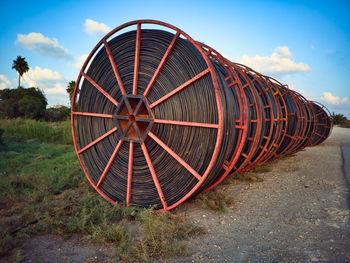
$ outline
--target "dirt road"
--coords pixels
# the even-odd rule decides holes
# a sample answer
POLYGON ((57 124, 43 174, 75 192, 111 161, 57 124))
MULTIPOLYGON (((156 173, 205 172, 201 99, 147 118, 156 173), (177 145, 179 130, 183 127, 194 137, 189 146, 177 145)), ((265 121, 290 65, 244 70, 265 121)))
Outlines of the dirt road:
POLYGON ((312 148, 308 148, 292 157, 279 161, 273 165, 273 170, 263 175, 264 181, 260 183, 225 186, 227 191, 234 197, 235 203, 234 208, 229 210, 227 214, 219 214, 201 209, 191 204, 180 207, 177 212, 185 214, 197 224, 205 226, 208 230, 208 234, 190 241, 188 256, 171 262, 320 262, 350 262, 350 256, 349 189, 343 173, 341 150, 340 146, 342 142, 350 141, 350 130, 336 127, 327 141, 320 145, 312 148))

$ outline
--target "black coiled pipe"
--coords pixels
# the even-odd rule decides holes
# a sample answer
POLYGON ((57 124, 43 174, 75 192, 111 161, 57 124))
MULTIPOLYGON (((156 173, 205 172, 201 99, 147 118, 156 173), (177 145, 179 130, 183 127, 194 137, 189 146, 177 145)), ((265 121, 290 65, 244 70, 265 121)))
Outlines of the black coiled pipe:
POLYGON ((172 209, 190 197, 213 188, 228 176, 233 176, 274 158, 300 150, 307 146, 319 144, 329 136, 332 124, 324 106, 309 101, 272 78, 263 75, 245 66, 229 61, 207 45, 195 41, 179 29, 159 21, 140 20, 125 24, 113 30, 101 40, 90 54, 79 75, 72 102, 72 127, 74 143, 78 158, 87 178, 95 189, 110 202, 143 207, 153 207, 159 211, 172 209), (165 30, 150 29, 151 25, 163 26, 165 30), (133 26, 137 28, 124 30, 133 26))

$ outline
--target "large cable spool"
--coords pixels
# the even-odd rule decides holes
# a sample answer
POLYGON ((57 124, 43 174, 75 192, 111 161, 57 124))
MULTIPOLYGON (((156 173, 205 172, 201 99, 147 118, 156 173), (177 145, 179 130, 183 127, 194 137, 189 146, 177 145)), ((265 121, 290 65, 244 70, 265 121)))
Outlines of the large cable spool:
MULTIPOLYGON (((205 188, 214 180, 221 166, 217 159, 223 159, 229 145, 233 143, 231 134, 236 131, 227 129, 229 123, 227 109, 233 109, 225 104, 230 102, 225 93, 221 80, 217 80, 217 73, 208 58, 189 36, 179 29, 161 22, 144 20, 127 23, 117 28, 104 37, 93 50, 84 64, 77 81, 77 87, 80 91, 77 108, 73 110, 72 120, 75 145, 79 160, 89 181, 99 193, 109 201, 146 207, 153 206, 158 210, 168 210, 182 202, 200 188, 205 188), (167 31, 156 29, 141 29, 141 25, 163 25, 167 31), (119 34, 122 30, 136 25, 136 30, 129 29, 128 32, 119 34)), ((231 110, 230 116, 235 113, 231 110)))
POLYGON ((314 127, 312 131, 310 132, 308 146, 315 146, 321 143, 326 140, 329 136, 332 130, 332 121, 329 116, 330 116, 330 112, 329 111, 325 106, 318 102, 312 101, 311 100, 308 104, 309 107, 313 113, 312 115, 313 119, 312 123, 314 127))
POLYGON ((310 103, 299 94, 290 90, 277 81, 240 64, 230 62, 209 46, 195 41, 183 31, 169 24, 152 20, 138 20, 121 25, 102 38, 87 58, 78 77, 72 100, 72 125, 73 139, 78 158, 86 177, 95 189, 109 202, 144 207, 154 207, 157 211, 170 210, 194 195, 214 187, 229 175, 232 176, 276 157, 299 150, 310 144, 319 144, 329 133, 324 122, 330 125, 322 107, 310 103))

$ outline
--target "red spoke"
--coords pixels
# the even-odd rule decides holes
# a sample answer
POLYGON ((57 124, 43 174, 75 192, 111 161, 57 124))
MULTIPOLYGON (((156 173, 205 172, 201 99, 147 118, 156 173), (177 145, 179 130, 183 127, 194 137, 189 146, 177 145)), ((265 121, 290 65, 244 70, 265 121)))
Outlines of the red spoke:
POLYGON ((146 96, 147 96, 150 90, 163 67, 167 59, 167 58, 171 52, 177 40, 180 35, 180 32, 177 32, 169 46, 156 70, 145 91, 143 95, 146 96))
POLYGON ((325 136, 315 131, 314 130, 314 134, 318 135, 319 137, 326 138, 325 136))
POLYGON ((139 22, 137 25, 136 42, 135 58, 134 71, 133 89, 133 94, 136 95, 137 93, 138 72, 139 66, 140 45, 141 29, 141 25, 139 22))
POLYGON ((94 86, 106 97, 115 105, 118 106, 118 102, 113 98, 95 82, 88 76, 83 72, 82 75, 94 86))
POLYGON ((151 138, 155 141, 165 150, 177 161, 185 168, 194 176, 199 180, 201 180, 202 177, 179 156, 170 148, 155 135, 150 131, 148 134, 151 138))
POLYGON ((92 113, 84 112, 73 112, 74 115, 90 116, 95 117, 111 118, 114 116, 107 114, 105 114, 92 113))
POLYGON ((132 142, 130 142, 129 151, 129 155, 128 170, 127 187, 126 205, 127 206, 129 205, 131 197, 131 191, 132 175, 133 163, 133 159, 134 143, 132 142))
POLYGON ((320 115, 325 113, 321 111, 322 112, 320 112, 315 115, 314 114, 314 118, 319 116, 320 115))
POLYGON ((197 75, 183 84, 166 95, 159 99, 155 102, 150 105, 150 108, 152 108, 159 104, 167 99, 180 91, 196 81, 205 75, 210 72, 210 69, 208 68, 197 75))
POLYGON ((117 130, 116 126, 115 128, 112 129, 96 139, 92 142, 85 146, 85 147, 78 151, 78 154, 80 154, 89 148, 97 143, 111 134, 117 130))
POLYGON ((103 42, 108 56, 112 67, 120 89, 122 94, 126 94, 125 89, 123 83, 116 66, 114 59, 112 55, 108 44, 104 38, 103 42))
POLYGON ((172 120, 154 119, 155 124, 156 123, 169 124, 179 125, 188 126, 198 127, 213 128, 217 128, 220 126, 217 124, 202 123, 194 122, 176 121, 172 120))
POLYGON ((97 189, 101 184, 103 180, 108 172, 117 154, 123 142, 124 141, 120 140, 117 145, 108 162, 96 186, 97 189))
POLYGON ((167 203, 165 202, 165 198, 160 185, 154 169, 149 155, 147 149, 144 142, 143 144, 142 142, 141 147, 143 152, 151 174, 153 180, 157 190, 159 196, 162 203, 164 209, 168 208, 167 207, 167 203))

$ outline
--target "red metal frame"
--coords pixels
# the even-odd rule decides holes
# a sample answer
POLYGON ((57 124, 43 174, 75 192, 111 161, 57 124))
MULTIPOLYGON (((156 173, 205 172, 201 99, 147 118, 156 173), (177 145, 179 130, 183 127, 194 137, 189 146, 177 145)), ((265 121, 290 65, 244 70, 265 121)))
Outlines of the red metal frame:
POLYGON ((213 128, 219 128, 219 125, 217 124, 202 123, 194 122, 176 121, 172 120, 154 119, 154 123, 171 124, 175 125, 190 126, 196 127, 213 128))
POLYGON ((179 156, 170 148, 163 142, 154 134, 151 132, 150 131, 148 135, 156 142, 166 151, 176 160, 187 170, 195 177, 199 180, 203 179, 202 178, 196 171, 179 156))
POLYGON ((113 57, 110 50, 109 46, 106 40, 107 39, 103 39, 103 43, 105 48, 110 62, 114 72, 116 78, 120 89, 122 94, 125 95, 126 93, 122 80, 119 73, 113 57))
POLYGON ((100 178, 99 179, 98 183, 96 185, 97 188, 100 187, 101 184, 103 180, 107 174, 117 154, 123 142, 124 141, 120 140, 115 148, 115 149, 110 158, 100 178))
POLYGON ((224 162, 229 164, 228 165, 224 164, 223 165, 225 172, 218 176, 215 182, 210 185, 204 192, 211 190, 215 187, 221 182, 231 173, 234 168, 239 157, 243 149, 247 135, 247 124, 248 120, 247 111, 248 107, 245 95, 241 84, 238 80, 238 76, 235 71, 225 58, 218 52, 204 43, 198 42, 196 43, 201 46, 208 56, 215 60, 222 65, 226 72, 228 76, 225 80, 229 83, 227 87, 229 88, 233 87, 235 89, 238 99, 240 109, 244 109, 239 113, 239 119, 235 122, 240 124, 235 126, 239 131, 237 146, 233 154, 230 158, 231 159, 224 162))
POLYGON ((109 131, 105 133, 101 136, 96 139, 81 149, 76 152, 79 154, 80 154, 94 145, 108 136, 113 133, 116 132, 117 128, 116 127, 114 128, 109 131))
POLYGON ((81 73, 85 78, 86 79, 107 98, 116 106, 118 106, 118 102, 110 95, 105 91, 94 81, 88 76, 84 73, 81 73))
MULTIPOLYGON (((267 137, 263 136, 264 139, 265 137, 265 142, 264 144, 260 144, 259 147, 262 151, 260 153, 255 159, 254 161, 250 161, 250 163, 241 171, 245 171, 259 164, 261 159, 270 151, 273 146, 273 143, 269 143, 272 139, 274 124, 274 116, 272 108, 272 104, 268 95, 261 82, 262 80, 263 79, 259 78, 259 74, 250 68, 246 66, 239 64, 238 64, 243 70, 244 73, 249 74, 254 77, 251 81, 254 87, 254 82, 255 82, 261 87, 262 91, 262 92, 267 100, 268 105, 263 107, 265 111, 269 110, 271 117, 271 119, 269 119, 265 118, 266 125, 270 124, 269 133, 267 137)), ((258 95, 262 96, 262 93, 258 95)))
POLYGON ((147 163, 153 180, 155 185, 160 199, 163 206, 163 209, 167 209, 167 204, 165 200, 165 198, 160 185, 155 171, 153 167, 152 162, 149 155, 146 147, 144 143, 140 145, 142 146, 141 147, 143 152, 147 163))
POLYGON ((254 103, 249 105, 249 107, 254 108, 256 113, 256 119, 250 119, 251 130, 255 125, 255 132, 253 137, 248 137, 247 140, 251 142, 247 152, 241 154, 241 156, 245 158, 245 161, 241 163, 237 168, 236 166, 236 171, 232 172, 229 176, 230 177, 237 175, 239 172, 243 172, 244 168, 251 163, 251 160, 254 155, 256 150, 258 146, 262 131, 262 106, 257 92, 252 81, 248 78, 243 69, 241 65, 237 63, 229 62, 230 66, 243 78, 246 83, 243 87, 242 85, 243 90, 248 89, 252 95, 254 103))
POLYGON ((172 91, 165 95, 161 98, 151 104, 150 107, 151 109, 155 107, 157 105, 163 102, 180 91, 187 87, 196 81, 210 72, 210 69, 208 68, 206 69, 189 80, 172 91))
MULTIPOLYGON (((314 112, 313 120, 314 124, 314 129, 310 138, 309 137, 309 141, 308 146, 315 146, 321 143, 326 139, 327 139, 331 132, 333 127, 333 121, 331 117, 331 114, 327 107, 320 103, 315 101, 309 101, 309 104, 314 104, 318 106, 323 112, 322 111, 318 112, 314 112), (326 123, 318 123, 317 116, 322 115, 320 114, 324 114, 325 115, 324 119, 328 119, 331 125, 332 126, 326 126, 325 128, 329 129, 328 136, 325 136, 325 134, 320 134, 317 132, 316 131, 316 127, 319 126, 323 126, 328 124, 326 123), (320 137, 320 138, 313 143, 311 143, 311 140, 313 136, 313 134, 314 134, 320 137)), ((313 107, 311 107, 313 111, 314 111, 313 107)))
POLYGON ((179 32, 177 32, 174 37, 167 50, 164 55, 153 76, 143 94, 146 97, 148 94, 155 81, 163 67, 165 63, 175 44, 181 33, 179 32))
MULTIPOLYGON (((137 95, 138 68, 139 66, 141 38, 141 24, 151 24, 160 25, 175 31, 176 33, 173 39, 156 70, 143 94, 148 103, 147 96, 180 35, 184 36, 201 54, 208 67, 208 68, 183 84, 173 91, 152 104, 150 108, 153 108, 175 94, 209 73, 213 84, 215 95, 215 101, 217 108, 218 120, 217 124, 163 120, 155 118, 154 113, 150 112, 156 123, 167 125, 169 124, 182 126, 185 125, 206 128, 213 128, 217 129, 217 133, 214 150, 210 161, 203 175, 200 175, 188 165, 174 152, 168 147, 160 141, 156 141, 166 151, 173 156, 176 160, 193 174, 198 180, 197 184, 183 197, 178 201, 170 206, 167 205, 150 158, 144 143, 140 144, 148 165, 152 177, 164 208, 157 211, 170 210, 186 200, 200 187, 214 166, 216 160, 219 153, 219 149, 222 138, 223 118, 222 104, 215 73, 210 61, 201 48, 194 40, 181 30, 169 24, 154 20, 138 20, 126 23, 116 28, 106 35, 94 48, 89 55, 84 64, 77 79, 72 98, 71 120, 73 141, 79 162, 87 178, 94 188, 107 200, 115 204, 100 188, 95 186, 85 167, 78 148, 78 144, 76 136, 76 130, 75 117, 78 116, 110 118, 112 114, 101 114, 75 111, 75 103, 82 76, 86 79, 117 107, 119 103, 107 93, 95 82, 90 77, 85 74, 86 68, 96 51, 103 45, 104 45, 120 89, 122 94, 126 95, 126 92, 108 45, 107 39, 119 31, 127 27, 137 25, 133 89, 133 94, 137 95)), ((131 204, 132 173, 132 157, 134 142, 130 142, 129 157, 128 181, 126 201, 127 205, 131 204)), ((114 153, 105 169, 106 172, 101 176, 99 186, 106 175, 123 141, 119 140, 114 153)), ((114 127, 113 131, 108 132, 93 142, 90 147, 117 130, 114 127)), ((157 139, 153 133, 149 131, 148 135, 153 139, 157 139)))
POLYGON ((73 112, 74 115, 78 115, 87 116, 96 117, 111 118, 114 116, 110 114, 100 114, 96 113, 80 112, 73 112))
POLYGON ((131 193, 132 177, 133 161, 134 143, 132 140, 129 145, 129 154, 128 167, 128 171, 127 188, 126 205, 129 206, 131 199, 131 193))
POLYGON ((229 175, 234 175, 279 156, 300 150, 310 142, 309 134, 320 137, 312 144, 317 144, 323 141, 332 129, 332 125, 324 128, 324 134, 320 134, 316 128, 320 126, 326 126, 328 122, 327 109, 322 105, 317 104, 323 112, 316 112, 308 101, 303 96, 272 78, 263 75, 241 64, 230 62, 209 46, 195 41, 180 29, 169 24, 154 20, 136 20, 119 26, 106 35, 92 50, 80 71, 72 97, 71 122, 74 147, 80 164, 87 178, 96 191, 111 203, 116 203, 103 192, 103 181, 106 177, 123 143, 129 143, 127 183, 125 200, 127 206, 132 204, 132 187, 135 143, 139 142, 151 176, 163 207, 157 211, 169 210, 179 205, 195 193, 203 184, 215 165, 218 157, 223 135, 223 115, 222 102, 224 98, 220 94, 215 72, 211 60, 218 62, 226 72, 228 76, 225 80, 228 88, 234 89, 237 96, 239 112, 234 122, 238 133, 237 138, 237 144, 232 155, 221 165, 224 170, 212 185, 208 187, 205 191, 212 189, 229 175), (138 128, 136 121, 145 121, 144 116, 137 116, 137 112, 141 105, 140 101, 135 109, 130 109, 131 107, 126 99, 129 115, 136 119, 119 129, 115 127, 82 147, 77 141, 76 133, 77 125, 75 118, 103 118, 117 120, 129 117, 116 115, 115 110, 109 114, 75 111, 78 90, 83 78, 87 81, 119 109, 127 96, 140 97, 148 109, 151 121, 146 130, 141 132, 138 128), (214 90, 218 123, 202 123, 193 121, 171 120, 160 119, 151 110, 203 77, 210 74, 214 90), (204 172, 200 174, 193 168, 172 149, 152 132, 153 123, 160 125, 171 125, 196 127, 217 130, 214 148, 211 158, 204 172), (156 101, 149 103, 148 96, 180 37, 181 35, 198 50, 208 67, 156 101), (149 153, 144 142, 146 138, 151 139, 191 174, 199 181, 179 200, 172 204, 168 204, 164 195, 149 153), (139 73, 142 24, 152 24, 164 27, 175 32, 174 36, 164 54, 149 82, 142 93, 138 95, 138 81, 139 73), (126 90, 107 40, 124 29, 131 26, 136 26, 134 69, 133 73, 132 96, 126 90), (114 75, 123 98, 119 102, 86 74, 88 65, 96 52, 104 46, 114 75), (96 185, 87 171, 81 155, 87 150, 115 132, 117 132, 118 141, 96 185), (296 117, 296 128, 293 134, 288 134, 287 130, 289 123, 288 117, 296 117), (127 128, 133 126, 140 140, 129 139, 127 135, 127 128), (288 94, 296 108, 294 112, 289 112, 284 97, 288 94), (286 137, 291 139, 287 146, 277 154, 279 148, 286 137), (325 122, 317 122, 317 116, 324 114, 325 122), (264 134, 263 124, 269 125, 268 134, 264 134), (248 117, 249 110, 256 115, 254 119, 248 117), (258 84, 262 91, 258 93, 254 84, 258 84), (264 110, 271 118, 262 118, 264 110), (285 90, 282 94, 279 89, 285 90))
POLYGON ((134 72, 133 89, 133 95, 136 95, 137 93, 138 76, 139 64, 140 48, 141 30, 141 22, 137 23, 136 44, 135 57, 134 72))

